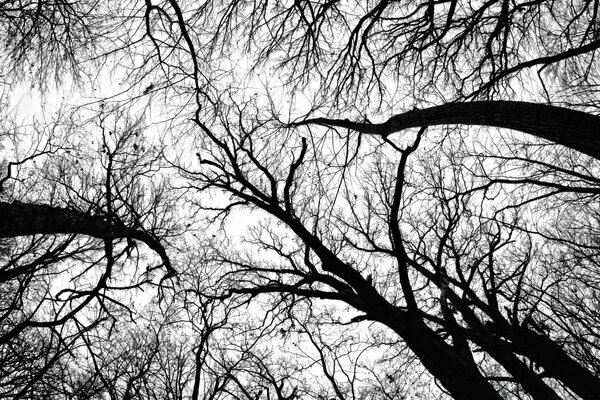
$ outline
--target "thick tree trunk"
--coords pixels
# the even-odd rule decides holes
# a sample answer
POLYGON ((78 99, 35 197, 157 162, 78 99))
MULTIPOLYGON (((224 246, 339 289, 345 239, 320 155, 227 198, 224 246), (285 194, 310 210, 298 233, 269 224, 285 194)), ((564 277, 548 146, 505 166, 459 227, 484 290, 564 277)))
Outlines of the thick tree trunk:
POLYGON ((518 352, 526 356, 544 369, 548 375, 561 381, 574 392, 583 399, 588 400, 594 400, 599 398, 600 394, 600 378, 596 376, 570 357, 566 352, 550 339, 544 336, 527 329, 518 329, 511 338, 513 343, 517 347, 518 352))
POLYGON ((474 338, 474 342, 495 359, 499 363, 516 379, 526 392, 530 394, 533 399, 540 400, 559 400, 561 399, 554 390, 547 385, 541 378, 518 358, 507 344, 499 340, 495 340, 477 332, 474 338))
POLYGON ((44 205, 16 202, 9 203, 0 201, 0 238, 14 237, 38 234, 79 234, 108 240, 128 238, 142 241, 159 255, 170 274, 174 272, 172 268, 164 248, 159 241, 146 232, 130 228, 122 224, 108 221, 107 216, 93 215, 69 209, 44 205))
MULTIPOLYGON (((541 377, 521 360, 515 353, 514 349, 511 345, 504 341, 497 335, 490 332, 481 322, 473 310, 466 306, 458 307, 465 321, 470 327, 468 334, 470 339, 483 350, 492 356, 512 377, 516 379, 526 392, 535 400, 559 400, 561 399, 555 391, 543 381, 541 377)), ((457 305, 461 303, 460 297, 451 292, 452 298, 457 305)))
POLYGON ((600 160, 600 117, 586 113, 561 107, 526 102, 506 101, 478 101, 480 102, 451 103, 424 109, 417 109, 391 117, 388 121, 380 124, 362 123, 339 119, 315 118, 291 124, 292 126, 316 124, 333 127, 341 127, 368 134, 384 136, 410 128, 426 126, 454 124, 459 125, 472 125, 489 126, 512 129, 524 132, 576 150, 600 160))
POLYGON ((419 359, 423 365, 444 387, 450 393, 454 399, 463 400, 481 399, 486 400, 502 400, 501 396, 478 370, 455 349, 444 341, 418 318, 412 318, 404 314, 400 315, 390 308, 377 319, 394 330, 406 343, 419 359))

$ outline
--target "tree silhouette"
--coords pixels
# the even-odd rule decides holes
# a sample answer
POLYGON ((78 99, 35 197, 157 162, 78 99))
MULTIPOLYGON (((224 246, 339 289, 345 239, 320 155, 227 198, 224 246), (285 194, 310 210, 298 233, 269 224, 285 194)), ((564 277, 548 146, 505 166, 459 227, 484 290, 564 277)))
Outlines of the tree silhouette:
POLYGON ((600 120, 598 116, 597 3, 577 1, 515 2, 274 1, 189 3, 169 0, 128 4, 6 3, 0 7, 9 57, 3 60, 9 93, 20 80, 15 71, 27 64, 59 80, 76 79, 83 97, 45 126, 24 124, 19 139, 31 148, 24 154, 7 128, 0 137, 10 160, 1 179, 0 207, 2 331, 2 392, 17 397, 55 396, 101 398, 377 398, 594 399, 600 391, 598 284, 600 120), (143 304, 133 298, 145 291, 143 304))

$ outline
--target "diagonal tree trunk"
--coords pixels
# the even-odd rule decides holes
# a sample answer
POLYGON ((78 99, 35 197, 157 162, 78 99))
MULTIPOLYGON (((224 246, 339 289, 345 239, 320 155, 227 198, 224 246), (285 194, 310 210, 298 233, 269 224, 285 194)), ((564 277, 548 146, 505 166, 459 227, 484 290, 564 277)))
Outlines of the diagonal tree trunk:
POLYGON ((353 305, 367 314, 369 318, 380 322, 386 325, 398 334, 415 354, 427 370, 431 372, 454 398, 458 400, 484 399, 489 400, 501 400, 502 397, 473 364, 458 351, 442 339, 429 327, 423 322, 421 317, 406 311, 401 311, 392 305, 384 298, 364 279, 360 273, 342 261, 324 245, 317 237, 313 235, 294 217, 275 207, 264 205, 263 207, 278 217, 290 227, 315 253, 321 260, 323 270, 333 274, 345 281, 351 287, 355 290, 362 303, 353 305))
POLYGON ((397 311, 391 306, 379 309, 384 312, 374 313, 375 319, 385 324, 397 333, 414 353, 426 369, 441 383, 454 399, 461 400, 481 399, 498 400, 503 398, 475 366, 457 350, 442 339, 418 317, 411 316, 397 311))
POLYGON ((512 129, 524 132, 576 150, 600 160, 600 117, 590 114, 566 108, 533 103, 512 101, 479 101, 463 103, 451 103, 424 109, 417 109, 393 116, 384 123, 374 124, 355 122, 345 119, 315 118, 289 124, 295 126, 316 124, 331 127, 341 127, 367 134, 386 136, 410 128, 447 124, 488 126, 512 129))
POLYGON ((511 338, 518 352, 524 355, 535 362, 542 367, 548 375, 561 381, 583 399, 598 399, 600 392, 600 378, 596 376, 590 371, 579 363, 571 358, 560 346, 547 337, 536 333, 526 328, 520 328, 514 332, 511 338))

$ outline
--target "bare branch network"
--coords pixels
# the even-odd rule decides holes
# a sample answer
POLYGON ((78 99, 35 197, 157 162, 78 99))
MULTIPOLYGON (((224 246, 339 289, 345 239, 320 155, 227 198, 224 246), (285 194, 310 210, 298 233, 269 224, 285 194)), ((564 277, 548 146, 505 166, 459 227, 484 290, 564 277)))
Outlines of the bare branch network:
POLYGON ((584 0, 480 1, 210 0, 0 2, 0 87, 0 399, 125 399, 368 400, 417 399, 598 399, 600 390, 600 39, 599 3, 584 0))

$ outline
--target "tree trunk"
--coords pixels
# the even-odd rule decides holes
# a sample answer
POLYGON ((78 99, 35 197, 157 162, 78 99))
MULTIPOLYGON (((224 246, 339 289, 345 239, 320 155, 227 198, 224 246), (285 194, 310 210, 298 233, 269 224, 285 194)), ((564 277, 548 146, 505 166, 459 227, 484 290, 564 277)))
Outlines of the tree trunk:
POLYGON ((514 354, 510 346, 500 340, 488 337, 484 333, 476 332, 472 340, 489 354, 500 364, 506 369, 506 371, 514 377, 527 393, 531 395, 533 399, 540 400, 559 400, 561 399, 552 388, 547 385, 542 379, 514 354))
POLYGON ((291 124, 293 126, 315 124, 333 127, 341 127, 368 134, 384 136, 410 128, 426 126, 452 124, 489 126, 512 129, 524 132, 576 150, 600 160, 600 117, 590 114, 566 108, 533 103, 512 101, 477 101, 479 102, 451 103, 424 109, 417 109, 391 117, 388 121, 380 124, 362 123, 339 119, 315 118, 291 124))
POLYGON ((512 337, 513 344, 517 347, 518 352, 526 356, 544 369, 548 375, 561 381, 574 392, 583 399, 588 400, 595 400, 599 398, 600 392, 600 379, 569 356, 566 352, 550 339, 544 336, 523 328, 517 331, 512 337))
POLYGON ((385 315, 381 315, 380 321, 398 333, 419 359, 425 368, 441 383, 454 399, 461 400, 471 400, 475 399, 488 400, 502 400, 501 396, 478 370, 456 350, 446 343, 419 319, 401 315, 396 311, 388 309, 385 315))

